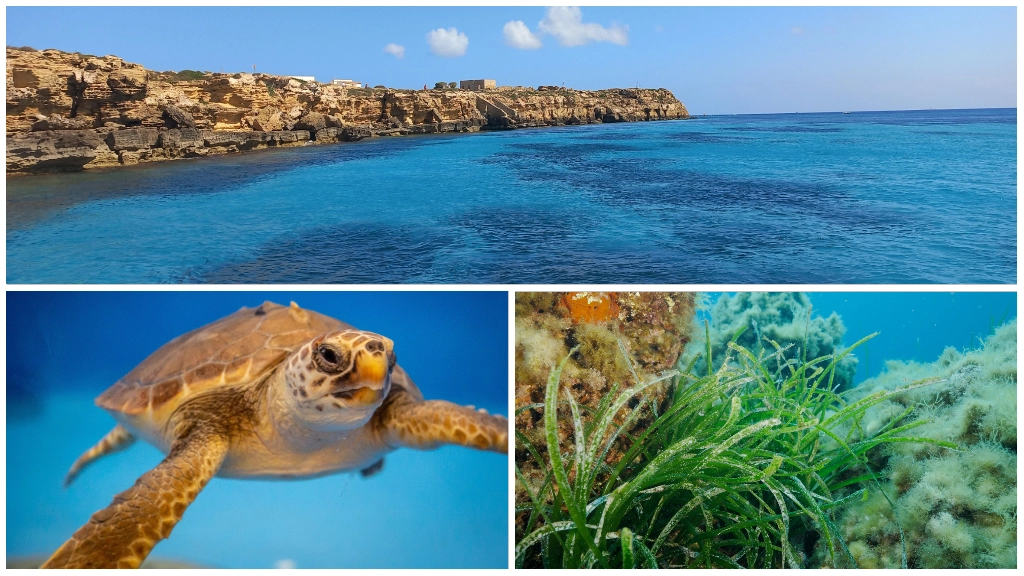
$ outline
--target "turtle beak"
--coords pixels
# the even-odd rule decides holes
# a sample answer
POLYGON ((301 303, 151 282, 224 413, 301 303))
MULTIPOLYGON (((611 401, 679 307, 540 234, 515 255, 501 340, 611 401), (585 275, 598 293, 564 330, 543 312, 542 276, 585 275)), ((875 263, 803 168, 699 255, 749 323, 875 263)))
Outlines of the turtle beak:
POLYGON ((335 398, 345 400, 347 405, 351 407, 367 406, 379 403, 385 391, 383 388, 377 389, 366 387, 359 387, 353 389, 345 390, 329 394, 335 398))
POLYGON ((374 390, 365 386, 354 391, 352 398, 357 402, 365 405, 376 404, 380 399, 382 390, 374 390))
POLYGON ((379 336, 374 340, 367 343, 364 350, 357 356, 356 371, 358 381, 373 387, 385 387, 394 363, 393 341, 383 336, 379 336))
POLYGON ((359 358, 357 369, 358 379, 361 383, 373 384, 376 383, 383 383, 390 372, 389 362, 386 356, 381 356, 377 355, 373 356, 364 355, 359 358))

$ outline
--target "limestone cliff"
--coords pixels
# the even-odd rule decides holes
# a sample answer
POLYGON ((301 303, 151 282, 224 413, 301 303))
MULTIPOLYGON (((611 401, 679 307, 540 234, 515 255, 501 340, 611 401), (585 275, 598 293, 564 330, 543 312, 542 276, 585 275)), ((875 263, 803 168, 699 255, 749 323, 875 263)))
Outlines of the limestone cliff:
POLYGON ((356 140, 372 136, 471 131, 539 126, 687 118, 686 107, 666 89, 619 89, 588 91, 554 88, 501 88, 479 92, 453 89, 434 90, 357 89, 317 84, 274 75, 245 73, 155 72, 116 57, 7 47, 7 173, 86 169, 271 147, 356 140))

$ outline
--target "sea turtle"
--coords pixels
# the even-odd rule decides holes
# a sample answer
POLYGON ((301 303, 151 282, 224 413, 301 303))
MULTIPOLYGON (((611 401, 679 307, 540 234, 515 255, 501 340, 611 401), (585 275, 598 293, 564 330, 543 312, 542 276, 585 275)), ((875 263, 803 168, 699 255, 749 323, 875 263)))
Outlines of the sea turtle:
POLYGON ((430 449, 448 443, 508 454, 508 420, 504 417, 439 400, 427 401, 397 361, 391 340, 291 303, 289 307, 267 302, 255 308, 247 308, 167 342, 97 398, 96 404, 110 412, 119 424, 72 465, 66 484, 95 459, 125 448, 139 436, 159 448, 168 456, 97 513, 51 556, 43 567, 138 567, 158 541, 167 538, 187 507, 212 477, 257 478, 306 478, 359 469, 366 476, 380 470, 385 454, 399 447, 430 449))

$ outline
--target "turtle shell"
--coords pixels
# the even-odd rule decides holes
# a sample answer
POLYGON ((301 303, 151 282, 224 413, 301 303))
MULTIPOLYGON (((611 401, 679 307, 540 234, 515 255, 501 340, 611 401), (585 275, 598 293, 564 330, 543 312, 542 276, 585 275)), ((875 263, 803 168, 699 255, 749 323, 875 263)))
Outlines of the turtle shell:
POLYGON ((293 302, 288 308, 268 301, 255 308, 244 308, 228 316, 178 337, 163 345, 96 399, 97 405, 110 411, 133 415, 175 407, 187 398, 215 387, 242 385, 254 381, 284 361, 292 351, 319 335, 352 327, 342 322, 314 311, 303 309, 293 302))

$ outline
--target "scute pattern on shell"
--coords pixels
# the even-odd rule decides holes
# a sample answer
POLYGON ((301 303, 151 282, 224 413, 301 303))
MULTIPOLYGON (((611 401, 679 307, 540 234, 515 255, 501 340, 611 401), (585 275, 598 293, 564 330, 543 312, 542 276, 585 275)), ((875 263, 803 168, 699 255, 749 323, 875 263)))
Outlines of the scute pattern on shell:
POLYGON ((352 327, 333 318, 296 306, 285 307, 268 301, 255 308, 244 308, 226 317, 176 338, 161 347, 97 398, 96 404, 103 408, 128 414, 140 414, 171 402, 177 403, 197 393, 214 387, 244 384, 252 381, 276 366, 298 347, 319 335, 352 327))

